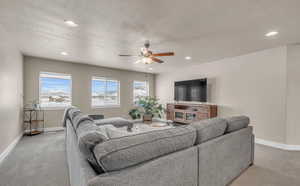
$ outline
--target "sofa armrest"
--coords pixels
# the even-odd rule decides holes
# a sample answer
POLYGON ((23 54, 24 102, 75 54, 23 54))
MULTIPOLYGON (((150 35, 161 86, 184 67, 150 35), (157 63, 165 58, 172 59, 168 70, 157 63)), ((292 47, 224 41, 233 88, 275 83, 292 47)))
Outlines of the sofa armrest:
POLYGON ((252 154, 251 158, 251 162, 250 166, 254 164, 255 149, 255 136, 256 135, 252 134, 252 139, 251 143, 252 147, 251 152, 252 153, 251 156, 252 154))

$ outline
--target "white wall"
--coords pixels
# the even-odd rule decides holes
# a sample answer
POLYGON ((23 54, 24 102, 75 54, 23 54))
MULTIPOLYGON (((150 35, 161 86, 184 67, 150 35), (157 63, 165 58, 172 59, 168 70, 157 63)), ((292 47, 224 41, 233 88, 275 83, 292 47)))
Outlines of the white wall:
MULTIPOLYGON (((24 101, 28 103, 39 98, 39 72, 47 72, 66 73, 72 75, 72 104, 79 107, 84 113, 92 113, 103 114, 107 117, 119 116, 128 117, 128 112, 133 106, 133 81, 136 80, 149 82, 150 95, 154 96, 155 91, 154 90, 155 87, 154 82, 155 75, 151 74, 131 71, 108 68, 83 64, 59 61, 48 59, 25 56, 24 59, 24 92, 25 96, 24 101), (92 76, 104 77, 108 77, 116 79, 120 81, 120 93, 121 107, 111 108, 91 108, 91 82, 92 76)), ((48 110, 45 115, 46 125, 47 128, 54 127, 60 127, 62 126, 61 122, 63 113, 63 110, 48 110)))
POLYGON ((287 59, 287 129, 286 133, 287 139, 287 144, 296 145, 300 145, 300 107, 299 109, 300 103, 300 45, 290 45, 288 46, 287 59))
POLYGON ((22 123, 23 93, 23 68, 22 64, 23 59, 21 54, 15 46, 11 36, 0 26, 0 154, 19 136, 22 134, 23 127, 22 123))
MULTIPOLYGON (((280 47, 271 49, 232 58, 225 59, 218 61, 190 66, 183 69, 179 69, 170 73, 161 74, 156 77, 156 96, 165 103, 173 101, 174 95, 174 81, 202 78, 207 77, 209 90, 209 101, 218 105, 219 109, 218 115, 222 117, 241 114, 248 115, 251 119, 251 125, 253 125, 256 137, 280 143, 285 143, 286 139, 286 85, 287 87, 286 63, 287 47, 280 47)), ((188 61, 186 63, 194 63, 188 61)))

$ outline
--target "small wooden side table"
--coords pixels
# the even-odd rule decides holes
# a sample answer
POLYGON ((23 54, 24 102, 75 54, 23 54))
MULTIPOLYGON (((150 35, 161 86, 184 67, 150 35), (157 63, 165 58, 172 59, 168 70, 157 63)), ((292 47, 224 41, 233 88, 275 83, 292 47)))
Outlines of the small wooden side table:
POLYGON ((44 119, 45 117, 44 110, 30 109, 24 109, 24 115, 23 113, 24 118, 25 132, 25 134, 31 136, 43 133, 44 132, 45 124, 44 119))

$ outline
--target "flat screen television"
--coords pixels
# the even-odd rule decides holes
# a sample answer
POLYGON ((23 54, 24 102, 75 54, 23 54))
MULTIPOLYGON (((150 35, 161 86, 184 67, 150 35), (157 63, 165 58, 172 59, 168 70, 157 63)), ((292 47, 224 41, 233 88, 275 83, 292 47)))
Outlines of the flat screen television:
POLYGON ((203 102, 207 102, 207 79, 205 78, 203 79, 198 79, 194 80, 182 81, 175 82, 175 101, 192 101, 203 102))

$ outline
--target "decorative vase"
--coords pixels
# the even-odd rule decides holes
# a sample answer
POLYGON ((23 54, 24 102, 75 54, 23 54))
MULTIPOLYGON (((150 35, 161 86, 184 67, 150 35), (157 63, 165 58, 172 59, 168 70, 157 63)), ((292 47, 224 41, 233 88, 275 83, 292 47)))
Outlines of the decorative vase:
POLYGON ((38 103, 34 103, 33 105, 33 109, 36 110, 40 110, 40 107, 38 103))
POLYGON ((144 114, 143 117, 143 122, 146 123, 151 123, 152 121, 152 116, 153 118, 152 114, 144 114))

